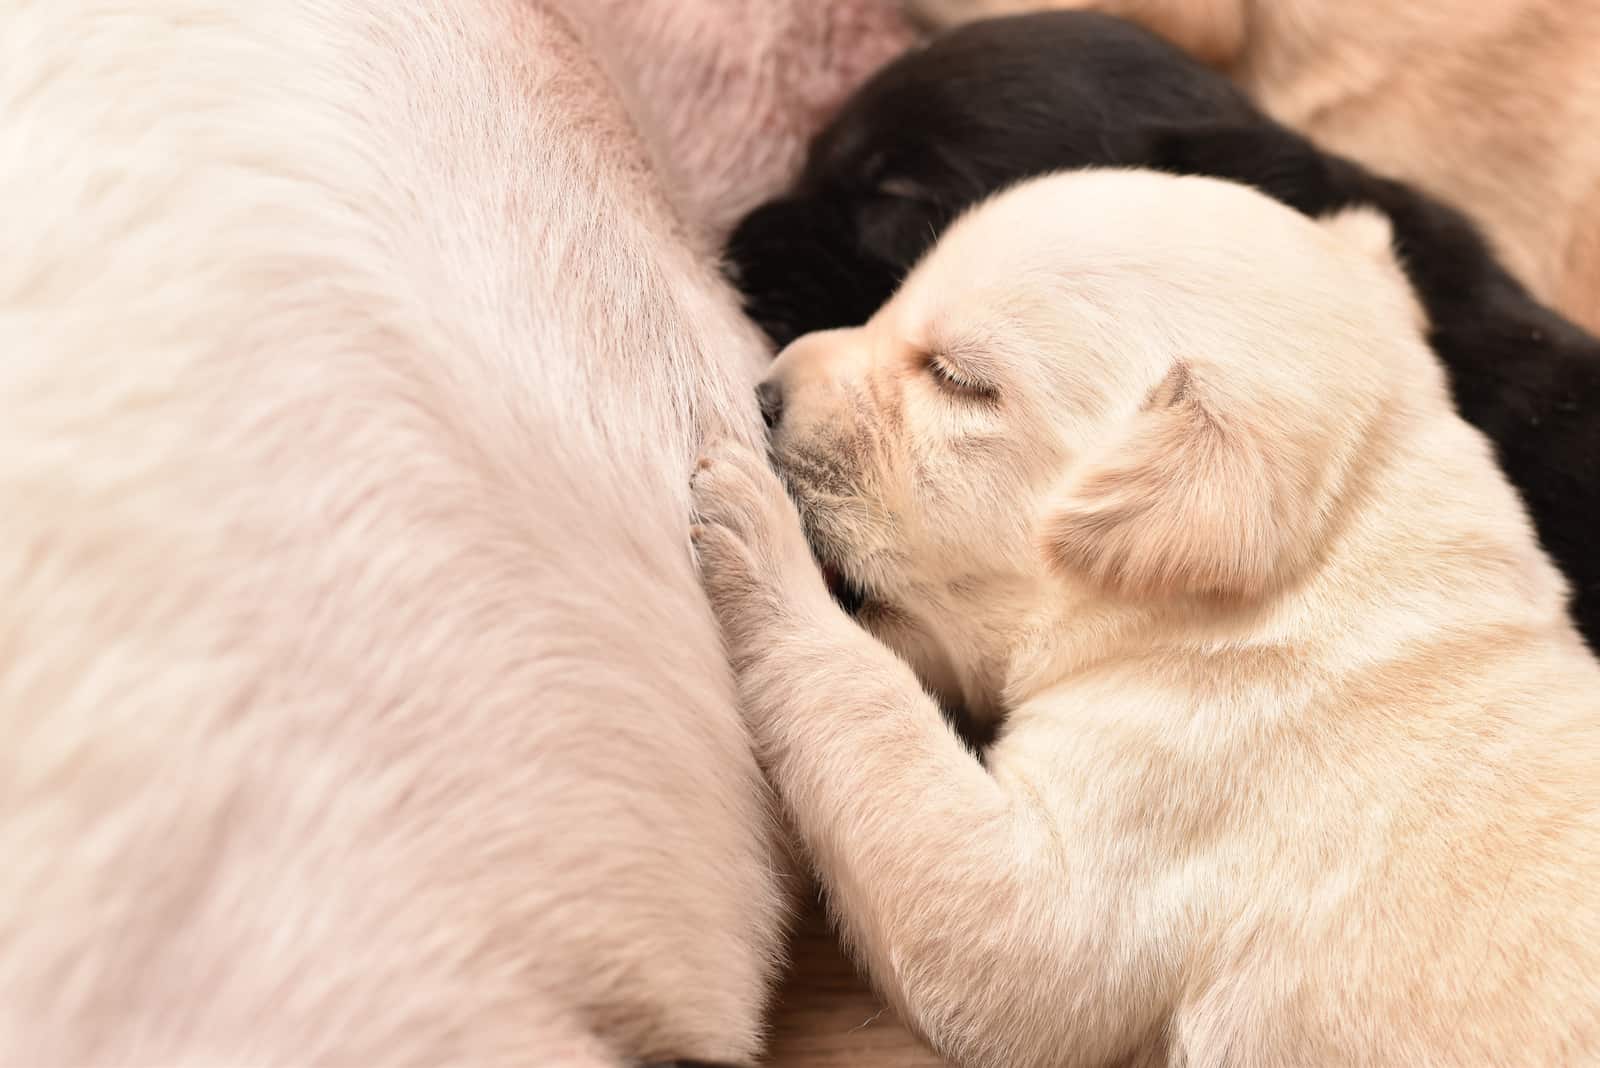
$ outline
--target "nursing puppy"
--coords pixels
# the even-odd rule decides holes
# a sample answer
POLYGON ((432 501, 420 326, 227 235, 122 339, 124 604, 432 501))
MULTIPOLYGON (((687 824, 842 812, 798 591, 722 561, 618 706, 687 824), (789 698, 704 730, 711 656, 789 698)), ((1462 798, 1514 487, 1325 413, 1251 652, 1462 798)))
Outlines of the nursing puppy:
POLYGON ((1600 329, 1600 63, 1600 5, 1570 0, 1432 0, 1401 4, 1369 0, 913 0, 909 5, 940 26, 975 18, 1049 8, 1090 8, 1136 20, 1236 79, 1274 117, 1311 135, 1321 145, 1418 185, 1458 205, 1484 224, 1498 252, 1539 297, 1591 329, 1600 329))
POLYGON ((758 455, 736 444, 710 450, 694 479, 699 562, 738 672, 741 698, 765 762, 866 970, 935 1047, 961 1065, 1574 1064, 1600 1057, 1600 669, 1563 613, 1564 591, 1483 437, 1455 414, 1379 215, 1359 210, 1316 223, 1238 185, 1142 172, 1088 171, 1029 181, 961 219, 866 327, 807 337, 784 351, 765 384, 772 456, 799 507, 758 455), (1006 721, 982 764, 957 740, 930 691, 1006 721), (865 634, 831 600, 810 548, 866 593, 865 634))
POLYGON ((1600 556, 1592 548, 1600 520, 1600 342, 1540 304, 1495 260, 1470 222, 1438 201, 1317 150, 1307 140, 1260 114, 1229 81, 1130 23, 1096 14, 1063 12, 994 20, 956 30, 877 74, 816 139, 794 193, 758 209, 737 228, 727 253, 751 314, 782 344, 807 331, 864 323, 948 220, 973 203, 1023 178, 1059 169, 1092 165, 1146 166, 1244 181, 1304 212, 1320 215, 1354 205, 1376 206, 1391 219, 1401 262, 1429 318, 1429 342, 1445 364, 1460 412, 1494 440, 1502 464, 1530 507, 1541 539, 1572 582, 1575 616, 1590 642, 1600 644, 1600 556))

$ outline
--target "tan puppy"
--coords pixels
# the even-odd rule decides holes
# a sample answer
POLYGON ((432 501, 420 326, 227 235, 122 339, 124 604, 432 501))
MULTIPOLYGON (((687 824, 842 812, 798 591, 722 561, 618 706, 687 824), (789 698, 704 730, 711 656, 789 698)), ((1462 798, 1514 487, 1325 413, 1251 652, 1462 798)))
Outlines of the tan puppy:
POLYGON ((1600 61, 1600 4, 1592 0, 1427 0, 1403 3, 1371 0, 911 0, 911 7, 936 25, 1045 8, 1092 8, 1135 20, 1235 77, 1273 116, 1310 134, 1322 146, 1419 185, 1464 209, 1482 224, 1509 267, 1540 297, 1591 328, 1600 331, 1600 61))
POLYGON ((781 356, 765 388, 773 454, 799 503, 799 515, 762 459, 735 445, 712 450, 695 478, 700 560, 766 763, 865 967, 899 1011, 960 1065, 1577 1064, 1600 1058, 1600 670, 1563 614, 1564 589, 1481 436, 1455 415, 1378 216, 1351 213, 1320 225, 1237 185, 1137 172, 1089 171, 1026 182, 960 220, 868 326, 801 339, 781 356), (983 765, 956 738, 924 684, 942 700, 1006 720, 983 765), (832 603, 808 544, 866 594, 868 636, 832 603))

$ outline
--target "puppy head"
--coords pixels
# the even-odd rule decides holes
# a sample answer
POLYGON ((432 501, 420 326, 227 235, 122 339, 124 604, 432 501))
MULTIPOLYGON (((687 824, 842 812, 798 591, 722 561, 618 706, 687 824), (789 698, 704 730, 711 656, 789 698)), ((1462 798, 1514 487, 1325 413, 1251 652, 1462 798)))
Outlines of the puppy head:
POLYGON ((813 142, 802 174, 792 195, 759 208, 736 227, 726 253, 750 314, 781 347, 807 331, 864 323, 951 221, 972 204, 1019 180, 1068 167, 1155 165, 1153 133, 1215 122, 1257 131, 1270 141, 1274 130, 1233 84, 1147 31, 1120 19, 1084 12, 1056 11, 986 21, 960 28, 890 63, 859 90, 813 142))
POLYGON ((1397 382, 1391 364, 1428 361, 1416 330, 1416 307, 1388 249, 1387 223, 1362 211, 1319 224, 1239 185, 1131 171, 1085 171, 1032 180, 985 203, 957 222, 883 309, 865 327, 811 335, 781 353, 769 381, 772 450, 798 501, 819 555, 869 594, 942 630, 1002 613, 1036 615, 1066 582, 1105 597, 1236 601, 1268 597, 1313 566, 1365 437, 1397 382))

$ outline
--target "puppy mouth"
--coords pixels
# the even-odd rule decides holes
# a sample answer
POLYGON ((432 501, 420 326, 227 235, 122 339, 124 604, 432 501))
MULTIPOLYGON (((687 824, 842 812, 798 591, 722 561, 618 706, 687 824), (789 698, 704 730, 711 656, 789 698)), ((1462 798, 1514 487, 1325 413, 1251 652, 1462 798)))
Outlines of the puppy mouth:
POLYGON ((859 569, 849 565, 851 557, 838 551, 838 547, 815 530, 808 518, 803 524, 812 553, 832 598, 846 613, 859 621, 864 621, 888 610, 890 603, 879 591, 854 575, 859 569))
POLYGON ((867 609, 882 606, 883 602, 863 583, 852 576, 840 560, 849 560, 848 552, 841 552, 817 521, 815 494, 809 491, 808 479, 769 444, 767 457, 784 482, 786 490, 797 507, 808 545, 832 598, 850 616, 860 619, 867 609))
POLYGON ((854 582, 835 565, 823 561, 820 565, 824 579, 831 595, 844 611, 852 616, 858 616, 868 603, 868 594, 860 585, 854 582))

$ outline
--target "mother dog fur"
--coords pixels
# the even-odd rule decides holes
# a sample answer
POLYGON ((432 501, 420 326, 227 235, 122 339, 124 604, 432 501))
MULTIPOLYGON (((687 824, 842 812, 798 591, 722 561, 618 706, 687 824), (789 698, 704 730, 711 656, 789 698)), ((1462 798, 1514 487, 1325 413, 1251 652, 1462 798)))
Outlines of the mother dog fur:
POLYGON ((723 284, 688 252, 638 138, 586 53, 545 3, 159 0, 131 4, 20 0, 0 15, 0 353, 0 736, 0 1062, 15 1065, 614 1065, 640 1057, 752 1058, 783 914, 763 790, 684 533, 691 459, 705 432, 754 436, 750 389, 768 357, 723 284))
POLYGON ((756 454, 732 445, 709 453, 695 479, 701 572, 722 622, 763 758, 866 969, 906 1018, 957 1064, 1014 1068, 1099 1064, 1572 1064, 1600 1058, 1600 670, 1562 610, 1566 592, 1481 436, 1454 413, 1379 216, 1356 211, 1319 224, 1240 186, 1139 172, 1087 171, 1026 182, 960 220, 865 328, 808 336, 785 350, 764 388, 773 429, 769 447, 800 508, 756 454), (982 765, 956 738, 924 684, 950 703, 1005 716, 982 765), (807 543, 867 594, 867 635, 832 603, 807 543))

